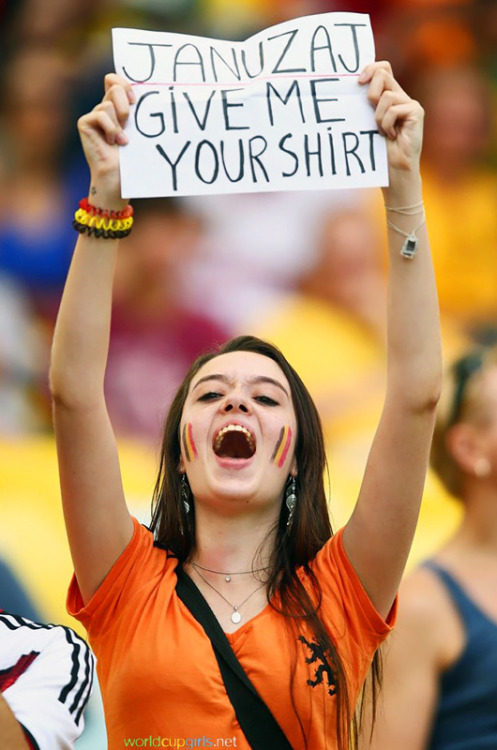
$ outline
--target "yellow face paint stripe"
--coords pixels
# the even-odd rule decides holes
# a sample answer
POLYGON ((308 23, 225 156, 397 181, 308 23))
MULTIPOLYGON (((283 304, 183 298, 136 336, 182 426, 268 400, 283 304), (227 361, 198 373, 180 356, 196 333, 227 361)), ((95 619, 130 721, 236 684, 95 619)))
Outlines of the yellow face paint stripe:
POLYGON ((187 438, 187 425, 185 424, 183 428, 182 435, 183 446, 185 454, 186 459, 189 463, 190 462, 192 457, 191 454, 188 441, 187 438))
POLYGON ((187 423, 186 428, 185 437, 187 442, 189 454, 190 454, 190 461, 194 458, 198 457, 198 455, 193 437, 193 432, 192 423, 187 423))
POLYGON ((187 461, 191 461, 198 456, 197 450, 193 438, 193 432, 191 423, 184 424, 182 435, 183 445, 187 461))

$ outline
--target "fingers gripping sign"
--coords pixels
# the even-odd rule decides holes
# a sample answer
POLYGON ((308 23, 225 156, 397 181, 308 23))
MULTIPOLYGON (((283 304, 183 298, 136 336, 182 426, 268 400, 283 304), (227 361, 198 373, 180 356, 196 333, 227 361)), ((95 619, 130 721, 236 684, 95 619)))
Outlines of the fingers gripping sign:
POLYGON ((400 86, 394 77, 391 66, 388 62, 381 61, 365 66, 358 81, 363 85, 369 84, 368 98, 375 109, 375 117, 379 132, 387 138, 387 150, 390 173, 394 170, 418 169, 421 151, 424 111, 418 102, 408 96, 400 86))
POLYGON ((391 66, 388 62, 378 62, 365 66, 359 78, 359 84, 368 85, 368 98, 375 111, 375 118, 378 130, 386 138, 389 175, 389 188, 385 192, 387 216, 387 226, 397 234, 404 238, 400 251, 402 259, 413 260, 418 246, 418 233, 425 223, 424 207, 421 201, 403 200, 398 196, 411 196, 413 184, 416 195, 420 194, 419 166, 422 142, 424 112, 418 102, 409 97, 394 78, 391 66), (409 219, 402 219, 402 227, 391 220, 392 212, 409 219), (390 196, 395 196, 392 204, 390 196), (413 225, 411 217, 416 217, 413 225))
POLYGON ((91 172, 92 192, 98 191, 108 207, 120 207, 127 202, 121 199, 120 192, 119 157, 119 147, 127 144, 128 140, 124 128, 129 115, 130 105, 134 103, 135 97, 131 85, 117 74, 108 74, 105 78, 105 93, 101 102, 95 106, 93 110, 79 119, 78 128, 84 152, 91 172))
POLYGON ((103 102, 110 101, 114 107, 116 117, 123 128, 129 115, 130 105, 135 103, 136 99, 133 89, 130 83, 122 77, 114 73, 108 73, 104 79, 104 88, 105 92, 103 102))

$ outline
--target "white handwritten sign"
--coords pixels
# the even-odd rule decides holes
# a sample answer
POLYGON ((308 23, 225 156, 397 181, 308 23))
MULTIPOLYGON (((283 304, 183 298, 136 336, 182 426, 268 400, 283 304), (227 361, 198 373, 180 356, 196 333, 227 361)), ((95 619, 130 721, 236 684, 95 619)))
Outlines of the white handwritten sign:
POLYGON ((385 186, 388 182, 385 139, 378 133, 371 105, 357 79, 364 66, 374 60, 374 40, 368 14, 335 12, 304 17, 271 27, 240 43, 180 34, 120 28, 112 29, 115 70, 133 84, 136 97, 126 129, 130 142, 120 150, 122 193, 126 198, 262 191, 385 186))

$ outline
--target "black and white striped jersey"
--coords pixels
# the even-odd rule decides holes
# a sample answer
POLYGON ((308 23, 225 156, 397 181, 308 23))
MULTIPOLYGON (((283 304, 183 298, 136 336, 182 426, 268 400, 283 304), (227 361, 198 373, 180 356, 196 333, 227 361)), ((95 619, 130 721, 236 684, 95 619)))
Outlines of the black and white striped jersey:
POLYGON ((86 642, 67 626, 37 623, 19 616, 0 611, 0 691, 15 716, 22 726, 32 746, 37 750, 70 750, 84 727, 83 713, 92 689, 94 669, 94 658, 86 642))

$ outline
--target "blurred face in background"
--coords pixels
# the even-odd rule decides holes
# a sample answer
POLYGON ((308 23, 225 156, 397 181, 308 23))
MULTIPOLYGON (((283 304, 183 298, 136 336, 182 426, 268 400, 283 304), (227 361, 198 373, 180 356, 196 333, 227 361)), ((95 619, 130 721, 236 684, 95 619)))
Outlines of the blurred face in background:
POLYGON ((424 160, 431 167, 442 172, 476 166, 491 144, 493 132, 494 106, 490 88, 486 81, 478 71, 470 68, 436 71, 420 90, 419 99, 426 112, 424 143, 424 160))
POLYGON ((349 312, 361 314, 364 304, 383 284, 381 242, 377 228, 366 210, 358 208, 342 211, 325 218, 319 237, 319 257, 318 262, 305 281, 303 287, 305 291, 349 312))
POLYGON ((475 440, 478 447, 478 455, 482 455, 488 461, 492 477, 497 477, 497 365, 485 366, 477 381, 477 388, 473 389, 474 393, 468 416, 475 432, 475 440))
POLYGON ((12 147, 14 156, 22 166, 34 168, 38 165, 55 163, 64 145, 69 120, 68 103, 68 78, 63 61, 48 49, 21 50, 21 52, 10 62, 6 76, 7 82, 3 107, 8 141, 12 147))
POLYGON ((122 302, 137 297, 135 304, 144 304, 153 297, 156 302, 181 302, 183 298, 184 276, 187 272, 188 264, 196 256, 202 226, 198 218, 184 209, 168 210, 166 202, 162 199, 147 199, 148 208, 143 208, 137 203, 135 228, 132 234, 122 245, 118 260, 115 283, 115 299, 122 302))

